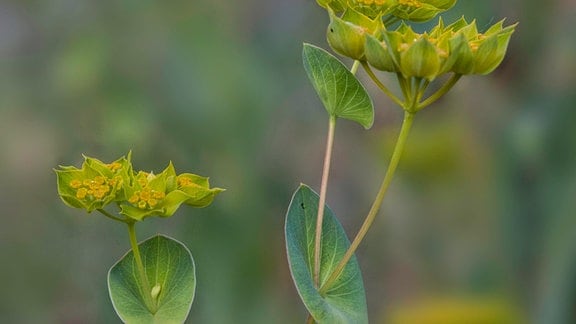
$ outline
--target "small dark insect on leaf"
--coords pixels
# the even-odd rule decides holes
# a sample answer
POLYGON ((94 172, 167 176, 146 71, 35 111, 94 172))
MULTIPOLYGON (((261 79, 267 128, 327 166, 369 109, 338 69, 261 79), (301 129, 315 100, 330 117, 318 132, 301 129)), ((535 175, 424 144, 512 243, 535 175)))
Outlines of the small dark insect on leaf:
POLYGON ((306 209, 304 204, 303 201, 300 205, 302 209, 306 209))

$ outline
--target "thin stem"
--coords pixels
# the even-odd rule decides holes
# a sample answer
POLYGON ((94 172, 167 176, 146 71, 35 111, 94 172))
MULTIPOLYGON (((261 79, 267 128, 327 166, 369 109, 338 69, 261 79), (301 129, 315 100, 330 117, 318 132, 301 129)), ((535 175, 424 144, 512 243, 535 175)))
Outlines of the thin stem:
POLYGON ((142 296, 147 307, 150 312, 154 314, 158 310, 150 294, 151 292, 151 287, 146 274, 140 253, 137 241, 135 230, 135 222, 127 222, 130 242, 137 267, 139 278, 140 276, 141 290, 142 296))
POLYGON ((418 105, 417 111, 422 109, 433 103, 449 91, 457 82, 460 78, 461 78, 462 74, 453 74, 451 77, 439 90, 423 101, 418 105))
POLYGON ((352 74, 356 74, 357 71, 360 64, 360 61, 356 60, 355 60, 352 67, 351 67, 350 71, 352 74))
MULTIPOLYGON (((407 102, 410 100, 411 96, 411 89, 410 85, 400 72, 399 72, 397 73, 396 73, 398 81, 402 91, 405 101, 407 102)), ((400 106, 404 107, 404 103, 401 103, 400 106)))
POLYGON ((320 191, 317 219, 315 236, 314 259, 314 282, 316 287, 319 287, 321 255, 321 240, 323 219, 325 207, 327 188, 333 145, 336 121, 336 116, 330 116, 325 155, 324 160, 320 191))
POLYGON ((97 211, 98 211, 105 216, 119 222, 128 223, 128 220, 123 218, 118 218, 120 217, 115 216, 103 209, 97 209, 97 211))
POLYGON ((389 97, 397 104, 401 106, 403 105, 399 98, 394 95, 377 77, 372 70, 367 62, 362 62, 362 65, 364 69, 369 76, 373 81, 380 89, 383 92, 389 97))
POLYGON ((353 241, 343 257, 327 280, 320 289, 320 295, 326 292, 338 278, 346 265, 355 252, 371 226, 380 208, 384 198, 390 185, 402 154, 410 130, 413 123, 414 113, 406 111, 404 117, 402 125, 389 165, 382 183, 371 208, 365 220, 353 241))

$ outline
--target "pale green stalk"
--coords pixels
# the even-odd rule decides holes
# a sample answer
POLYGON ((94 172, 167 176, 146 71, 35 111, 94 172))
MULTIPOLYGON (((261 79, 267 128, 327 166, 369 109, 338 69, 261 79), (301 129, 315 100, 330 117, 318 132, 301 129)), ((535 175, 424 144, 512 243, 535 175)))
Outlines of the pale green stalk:
POLYGON ((130 242, 132 248, 134 259, 136 263, 137 268, 141 286, 142 297, 149 311, 153 314, 157 312, 157 306, 153 300, 151 294, 151 287, 146 274, 140 253, 135 231, 135 222, 127 222, 130 242))
POLYGON ((321 183, 319 201, 316 226, 315 237, 314 260, 314 272, 313 276, 316 287, 319 287, 319 283, 321 256, 321 239, 323 219, 325 207, 328 180, 332 153, 336 122, 336 116, 330 116, 326 148, 321 183))
POLYGON ((390 185, 404 149, 409 132, 413 123, 414 113, 406 111, 404 117, 401 129, 387 170, 384 178, 376 197, 368 214, 365 220, 353 241, 341 260, 319 290, 320 294, 324 294, 338 278, 346 265, 355 252, 371 226, 380 208, 384 198, 390 185))
POLYGON ((420 110, 424 108, 433 103, 449 91, 457 82, 462 76, 462 74, 453 74, 450 78, 439 90, 423 101, 419 104, 417 110, 420 110))

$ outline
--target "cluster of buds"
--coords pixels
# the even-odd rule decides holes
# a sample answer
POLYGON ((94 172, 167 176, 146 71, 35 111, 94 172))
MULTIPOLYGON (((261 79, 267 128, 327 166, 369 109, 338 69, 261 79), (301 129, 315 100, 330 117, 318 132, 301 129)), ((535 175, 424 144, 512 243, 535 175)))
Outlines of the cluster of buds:
POLYGON ((447 26, 440 20, 432 30, 421 34, 414 32, 404 21, 394 30, 388 30, 387 25, 398 20, 421 21, 425 21, 450 8, 455 4, 455 0, 430 0, 426 1, 408 0, 387 1, 383 0, 323 0, 318 2, 329 11, 330 19, 327 34, 329 45, 340 54, 361 61, 366 61, 376 68, 385 71, 400 73, 406 78, 415 77, 424 78, 430 81, 442 74, 449 72, 463 75, 468 74, 487 74, 494 70, 503 60, 508 44, 516 24, 504 28, 503 20, 491 26, 483 33, 478 32, 475 20, 470 24, 463 18, 447 26))
POLYGON ((503 27, 503 20, 491 26, 485 33, 478 33, 475 21, 468 23, 462 18, 456 22, 445 27, 442 20, 429 33, 417 34, 409 26, 403 23, 394 31, 383 30, 379 37, 367 35, 364 51, 366 61, 375 68, 384 71, 400 73, 406 78, 416 77, 432 81, 438 76, 450 72, 463 75, 472 74, 487 74, 493 71, 501 62, 504 58, 509 41, 516 25, 503 27))
POLYGON ((204 207, 209 205, 217 194, 224 190, 220 188, 211 188, 207 178, 189 173, 185 173, 177 175, 171 162, 160 174, 141 171, 135 172, 130 161, 131 153, 111 163, 105 163, 97 159, 85 156, 81 169, 71 166, 62 166, 56 171, 57 179, 58 193, 65 204, 71 207, 84 209, 88 212, 104 209, 108 204, 115 203, 120 207, 120 213, 130 220, 138 221, 150 216, 170 217, 183 204, 195 207, 204 207))

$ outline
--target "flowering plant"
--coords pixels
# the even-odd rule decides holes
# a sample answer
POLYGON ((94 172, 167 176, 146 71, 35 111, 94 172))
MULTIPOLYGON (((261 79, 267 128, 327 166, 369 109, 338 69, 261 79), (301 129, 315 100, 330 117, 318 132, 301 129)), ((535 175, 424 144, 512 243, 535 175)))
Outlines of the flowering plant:
POLYGON ((89 213, 96 211, 109 218, 127 225, 132 249, 111 268, 108 277, 108 285, 111 299, 118 315, 125 323, 183 322, 187 316, 193 300, 195 289, 195 268, 191 253, 182 243, 163 235, 158 235, 138 244, 135 232, 135 223, 152 216, 171 217, 181 205, 204 207, 210 205, 216 195, 225 190, 220 188, 210 188, 208 178, 189 173, 176 174, 174 167, 171 162, 161 173, 134 171, 131 161, 131 152, 126 155, 108 164, 94 158, 85 156, 81 168, 62 166, 56 170, 58 194, 65 204, 74 208, 84 209, 89 213), (109 210, 115 206, 116 213, 109 210))
POLYGON ((304 43, 303 58, 307 74, 329 115, 329 124, 320 193, 316 193, 306 185, 301 185, 294 194, 287 213, 285 230, 288 259, 292 276, 299 294, 309 313, 308 323, 368 323, 368 317, 362 276, 354 254, 374 221, 389 187, 401 156, 416 113, 436 101, 450 90, 463 75, 488 74, 498 67, 503 60, 516 25, 504 26, 503 20, 491 26, 484 32, 479 32, 474 20, 469 24, 464 17, 447 26, 440 17, 435 27, 422 33, 415 32, 409 23, 427 21, 454 6, 456 0, 317 0, 318 4, 327 10, 330 20, 326 35, 329 45, 336 53, 354 60, 353 66, 349 69, 333 55, 316 46, 304 43), (355 76, 360 65, 375 85, 404 111, 404 118, 390 162, 372 205, 361 227, 351 243, 339 222, 325 203, 335 129, 337 118, 343 118, 357 122, 368 129, 372 125, 374 116, 373 104, 368 93, 355 76), (390 73, 396 78, 401 94, 395 94, 379 78, 374 69, 390 73), (432 83, 440 83, 430 95, 427 90, 432 83))

